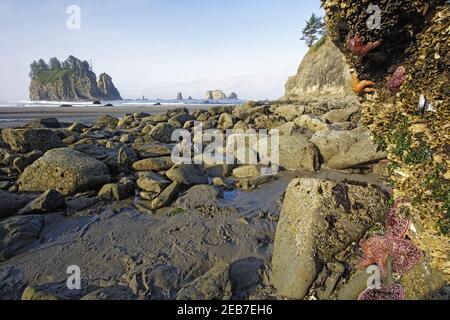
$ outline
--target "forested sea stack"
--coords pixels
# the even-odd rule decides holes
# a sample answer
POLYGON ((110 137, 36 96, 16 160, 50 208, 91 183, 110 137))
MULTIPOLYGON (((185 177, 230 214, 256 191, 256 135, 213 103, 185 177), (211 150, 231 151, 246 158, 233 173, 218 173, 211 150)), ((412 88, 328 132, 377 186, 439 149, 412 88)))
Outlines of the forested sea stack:
POLYGON ((82 61, 72 55, 66 60, 61 62, 56 58, 51 58, 48 64, 42 59, 33 62, 30 67, 30 75, 31 81, 29 89, 31 100, 72 101, 83 100, 122 100, 120 93, 114 85, 110 76, 105 73, 101 74, 97 83, 97 78, 88 61, 82 61))

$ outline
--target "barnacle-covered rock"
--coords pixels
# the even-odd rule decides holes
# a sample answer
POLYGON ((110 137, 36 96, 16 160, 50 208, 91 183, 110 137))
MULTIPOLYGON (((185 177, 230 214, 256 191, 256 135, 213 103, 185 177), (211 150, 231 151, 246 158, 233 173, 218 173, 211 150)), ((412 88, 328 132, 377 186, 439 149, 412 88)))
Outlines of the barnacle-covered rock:
MULTIPOLYGON (((349 1, 321 0, 326 13, 326 22, 329 36, 345 55, 347 61, 355 72, 356 78, 372 82, 376 93, 368 95, 360 94, 359 99, 362 105, 361 116, 363 122, 371 131, 374 139, 382 149, 386 149, 390 161, 389 168, 393 182, 395 198, 410 197, 409 216, 415 227, 414 231, 408 230, 408 235, 412 242, 425 252, 430 266, 427 272, 441 273, 446 282, 450 281, 450 267, 448 263, 450 220, 450 182, 448 173, 450 168, 450 84, 450 48, 448 41, 450 34, 450 4, 444 0, 412 0, 380 1, 376 3, 382 14, 381 25, 377 28, 368 24, 373 13, 368 13, 372 0, 349 1), (382 40, 380 45, 363 56, 351 52, 348 41, 357 34, 360 41, 354 42, 362 45, 382 40), (421 96, 425 102, 420 113, 418 107, 421 96)), ((405 287, 406 291, 410 291, 411 287, 405 287)))

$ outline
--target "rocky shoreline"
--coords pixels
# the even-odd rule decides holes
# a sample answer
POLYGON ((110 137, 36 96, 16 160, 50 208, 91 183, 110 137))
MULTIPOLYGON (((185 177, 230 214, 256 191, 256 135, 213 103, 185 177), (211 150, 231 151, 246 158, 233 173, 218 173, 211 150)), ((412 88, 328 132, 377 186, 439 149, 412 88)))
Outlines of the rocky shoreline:
MULTIPOLYGON (((38 119, 20 128, 9 128, 1 130, 0 153, 0 197, 5 205, 0 211, 0 274, 2 299, 308 299, 356 299, 366 287, 367 275, 356 266, 364 256, 358 243, 381 228, 388 200, 386 153, 378 150, 366 129, 360 126, 358 107, 341 109, 319 102, 295 104, 278 101, 270 104, 250 102, 244 105, 192 111, 180 109, 157 115, 135 113, 116 118, 104 114, 91 126, 80 123, 62 124, 55 119, 38 119), (280 174, 273 176, 262 176, 260 169, 266 164, 228 164, 204 157, 202 165, 175 164, 170 157, 175 144, 170 141, 174 129, 183 128, 195 136, 194 121, 201 122, 204 129, 226 130, 277 129, 280 133, 280 174), (67 266, 78 265, 82 273, 82 290, 67 290, 67 266), (285 276, 286 272, 295 277, 292 281, 285 276)), ((414 298, 414 288, 408 287, 409 292, 414 298)))

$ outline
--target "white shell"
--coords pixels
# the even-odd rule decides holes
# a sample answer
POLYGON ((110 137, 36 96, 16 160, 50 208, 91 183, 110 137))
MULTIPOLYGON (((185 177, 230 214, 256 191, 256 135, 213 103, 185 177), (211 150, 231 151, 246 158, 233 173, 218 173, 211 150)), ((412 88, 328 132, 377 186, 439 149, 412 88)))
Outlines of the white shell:
POLYGON ((424 95, 421 95, 419 101, 419 102, 418 108, 419 114, 423 114, 426 110, 426 107, 427 103, 426 99, 424 95))

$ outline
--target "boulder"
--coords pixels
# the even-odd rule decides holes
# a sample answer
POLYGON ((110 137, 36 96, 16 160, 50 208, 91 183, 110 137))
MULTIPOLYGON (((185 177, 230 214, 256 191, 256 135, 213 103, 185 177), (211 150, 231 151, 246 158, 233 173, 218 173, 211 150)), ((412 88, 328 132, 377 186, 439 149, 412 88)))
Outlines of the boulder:
POLYGON ((168 121, 169 125, 173 126, 175 128, 183 128, 186 122, 196 120, 195 117, 186 113, 182 113, 174 116, 168 121))
POLYGON ((327 167, 339 170, 351 168, 363 164, 381 160, 387 157, 386 153, 378 150, 376 145, 371 139, 371 135, 368 129, 363 128, 359 128, 352 131, 323 131, 315 134, 310 141, 316 145, 327 167))
POLYGON ((350 119, 352 115, 357 113, 359 112, 359 108, 358 106, 354 106, 346 109, 338 109, 332 110, 327 113, 320 118, 325 122, 332 123, 346 122, 350 119))
POLYGON ((34 215, 30 216, 21 216, 9 218, 0 222, 0 262, 3 262, 17 254, 21 249, 37 240, 44 223, 44 218, 40 215, 34 215))
POLYGON ((151 208, 152 210, 156 210, 161 208, 166 207, 176 200, 181 189, 181 184, 174 182, 167 188, 156 198, 152 201, 151 208))
POLYGON ((283 117, 274 115, 264 115, 255 119, 254 124, 255 122, 255 128, 258 129, 266 129, 271 130, 269 129, 274 129, 286 123, 286 121, 283 117))
POLYGON ((119 121, 120 120, 109 115, 102 115, 97 119, 96 124, 99 126, 106 126, 112 128, 116 128, 118 125, 119 121))
POLYGON ((246 107, 236 107, 233 111, 232 115, 234 115, 232 116, 241 120, 244 120, 253 115, 258 113, 262 113, 261 114, 265 112, 267 108, 265 106, 261 106, 259 107, 254 107, 250 108, 246 107))
POLYGON ((59 137, 52 131, 48 129, 19 129, 10 128, 2 130, 2 137, 5 142, 10 146, 12 150, 17 152, 24 153, 30 152, 36 150, 43 152, 53 149, 58 148, 65 147, 65 145, 59 137))
POLYGON ((273 110, 273 111, 275 115, 278 115, 284 118, 285 120, 289 122, 303 115, 305 111, 305 107, 304 106, 290 105, 282 105, 277 107, 273 110))
POLYGON ((72 124, 67 130, 78 133, 83 133, 85 129, 88 129, 89 127, 79 122, 76 122, 72 124))
POLYGON ((278 130, 279 135, 282 136, 286 135, 288 136, 297 134, 301 134, 303 130, 299 126, 292 122, 289 122, 276 128, 273 130, 278 130))
POLYGON ((329 126, 318 117, 309 115, 302 115, 302 116, 294 120, 294 123, 300 127, 310 130, 314 132, 323 131, 328 131, 330 130, 329 126))
POLYGON ((110 181, 110 173, 108 167, 103 163, 83 153, 67 148, 62 148, 49 151, 25 170, 18 180, 18 184, 20 192, 43 192, 49 189, 54 189, 64 195, 70 195, 75 193, 97 188, 110 181))
POLYGON ((126 128, 130 126, 134 123, 135 119, 133 115, 127 115, 125 116, 119 120, 117 127, 120 128, 126 128))
POLYGON ((164 113, 165 114, 159 114, 146 117, 145 117, 140 121, 143 123, 159 123, 166 122, 169 120, 169 116, 168 115, 164 113))
POLYGON ((208 184, 209 180, 207 175, 203 167, 204 166, 196 165, 178 164, 165 173, 166 175, 171 181, 190 186, 200 184, 208 184))
POLYGON ((139 177, 137 181, 137 186, 144 191, 149 192, 160 194, 172 183, 169 181, 164 177, 156 173, 150 171, 148 172, 143 172, 138 174, 139 177))
POLYGON ((220 117, 218 121, 218 128, 226 130, 227 129, 232 129, 234 125, 233 118, 233 117, 231 114, 227 113, 223 113, 220 117))
POLYGON ((29 197, 13 193, 8 192, 0 189, 0 201, 1 205, 0 212, 0 220, 7 218, 16 214, 21 209, 30 201, 29 197))
POLYGON ((347 184, 341 184, 334 182, 310 178, 294 179, 287 190, 279 223, 277 228, 273 258, 272 262, 273 270, 272 282, 278 292, 279 296, 295 299, 304 299, 320 271, 318 266, 333 262, 336 256, 361 239, 371 227, 383 220, 386 209, 386 197, 377 187, 347 184))
POLYGON ((160 157, 158 158, 151 158, 140 160, 133 164, 132 168, 136 171, 154 171, 158 172, 163 171, 170 169, 173 165, 173 163, 171 157, 160 157))
POLYGON ((138 144, 134 143, 132 147, 135 152, 142 158, 155 158, 159 157, 170 156, 172 152, 172 146, 168 145, 158 144, 138 144))
MULTIPOLYGON (((320 169, 320 164, 319 153, 314 144, 310 143, 306 137, 302 135, 295 135, 291 136, 279 136, 279 163, 281 167, 289 170, 314 172, 320 169)), ((262 161, 268 160, 263 157, 261 150, 268 150, 268 155, 271 156, 271 138, 264 138, 259 141, 259 145, 253 146, 253 149, 259 151, 262 161)))
POLYGON ((152 129, 150 133, 150 137, 155 140, 164 143, 169 143, 171 142, 172 134, 173 133, 175 129, 172 125, 165 123, 159 123, 152 129))
POLYGON ((246 191, 253 190, 263 185, 274 181, 277 179, 275 175, 265 175, 261 176, 248 178, 243 178, 236 180, 235 185, 238 189, 246 191))
POLYGON ((57 191, 53 189, 49 189, 37 198, 29 203, 18 213, 22 215, 31 214, 40 214, 56 212, 58 210, 63 209, 66 205, 65 198, 57 191))
POLYGON ((260 165, 244 165, 233 170, 233 176, 237 177, 238 178, 248 178, 257 177, 261 176, 261 172, 262 166, 260 165))
POLYGON ((101 190, 99 191, 98 198, 102 200, 109 201, 120 201, 126 199, 132 195, 134 190, 134 183, 128 179, 124 179, 117 183, 107 184, 103 186, 101 190))

